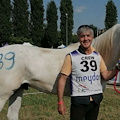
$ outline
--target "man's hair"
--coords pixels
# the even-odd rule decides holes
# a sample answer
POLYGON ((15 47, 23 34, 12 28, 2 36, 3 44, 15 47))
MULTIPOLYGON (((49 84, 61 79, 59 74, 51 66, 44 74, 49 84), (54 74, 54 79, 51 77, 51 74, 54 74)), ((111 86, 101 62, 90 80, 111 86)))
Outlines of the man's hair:
POLYGON ((82 25, 78 28, 77 33, 78 36, 82 33, 88 30, 89 30, 92 35, 94 36, 94 32, 92 28, 93 27, 91 27, 88 25, 82 25))

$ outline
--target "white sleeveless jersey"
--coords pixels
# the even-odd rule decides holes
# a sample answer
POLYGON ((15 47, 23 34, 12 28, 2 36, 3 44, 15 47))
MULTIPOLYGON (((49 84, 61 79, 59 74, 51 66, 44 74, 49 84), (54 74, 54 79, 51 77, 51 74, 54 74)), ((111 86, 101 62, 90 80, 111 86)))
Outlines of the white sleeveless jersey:
POLYGON ((92 52, 92 53, 88 55, 80 53, 78 50, 76 50, 70 53, 72 62, 72 66, 71 81, 70 80, 71 86, 71 96, 86 96, 96 94, 102 93, 103 92, 102 89, 100 73, 100 63, 101 59, 100 54, 95 51, 92 52))

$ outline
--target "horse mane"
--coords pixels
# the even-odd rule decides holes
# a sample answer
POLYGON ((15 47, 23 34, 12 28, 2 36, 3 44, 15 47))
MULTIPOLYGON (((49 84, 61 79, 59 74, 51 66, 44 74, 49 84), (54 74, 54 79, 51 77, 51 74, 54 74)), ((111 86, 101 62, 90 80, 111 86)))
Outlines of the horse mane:
POLYGON ((111 58, 110 59, 111 55, 112 51, 113 53, 113 49, 114 35, 115 31, 120 25, 118 24, 114 26, 108 30, 104 33, 94 39, 92 45, 95 49, 97 51, 100 53, 104 60, 107 65, 110 63, 108 62, 111 58))

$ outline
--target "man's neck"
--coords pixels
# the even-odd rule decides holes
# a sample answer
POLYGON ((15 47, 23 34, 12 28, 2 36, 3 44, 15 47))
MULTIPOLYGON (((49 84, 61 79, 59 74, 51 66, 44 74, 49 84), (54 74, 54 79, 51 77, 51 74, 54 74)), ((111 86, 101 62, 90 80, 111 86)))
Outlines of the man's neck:
POLYGON ((91 47, 87 48, 82 48, 84 47, 80 46, 81 51, 83 51, 83 53, 87 54, 91 54, 92 52, 91 47))

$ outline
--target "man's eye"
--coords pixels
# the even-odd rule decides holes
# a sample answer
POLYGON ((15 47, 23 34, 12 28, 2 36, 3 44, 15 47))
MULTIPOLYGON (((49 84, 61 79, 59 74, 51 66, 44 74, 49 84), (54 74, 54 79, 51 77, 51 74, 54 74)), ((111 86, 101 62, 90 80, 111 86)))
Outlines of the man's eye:
POLYGON ((84 35, 79 36, 82 37, 84 37, 84 35))

